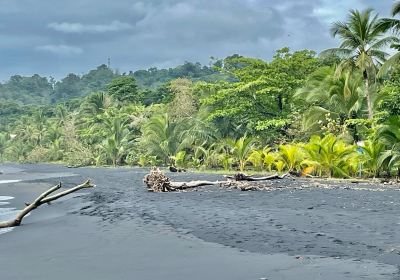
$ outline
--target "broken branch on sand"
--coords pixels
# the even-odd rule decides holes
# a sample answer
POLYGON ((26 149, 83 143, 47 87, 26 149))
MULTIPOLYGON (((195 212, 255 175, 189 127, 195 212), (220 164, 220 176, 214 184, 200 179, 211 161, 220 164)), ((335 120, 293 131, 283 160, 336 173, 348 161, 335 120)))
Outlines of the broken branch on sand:
POLYGON ((88 180, 81 184, 54 195, 48 196, 61 188, 61 183, 49 189, 40 195, 31 203, 25 203, 26 207, 18 213, 15 219, 7 221, 0 221, 0 228, 4 228, 11 227, 20 226, 23 218, 29 213, 43 204, 48 203, 57 199, 65 196, 69 194, 85 188, 92 188, 95 186, 88 180))
POLYGON ((240 181, 263 181, 281 179, 285 178, 287 174, 281 176, 277 174, 271 176, 263 177, 255 177, 240 173, 233 176, 224 176, 229 180, 221 181, 203 181, 199 180, 184 182, 175 182, 170 180, 160 169, 156 168, 152 168, 149 174, 146 175, 143 180, 146 185, 148 191, 153 192, 170 192, 189 189, 204 186, 219 185, 217 186, 233 189, 239 189, 243 191, 254 190, 262 190, 263 188, 259 186, 255 186, 254 184, 245 183, 240 181))

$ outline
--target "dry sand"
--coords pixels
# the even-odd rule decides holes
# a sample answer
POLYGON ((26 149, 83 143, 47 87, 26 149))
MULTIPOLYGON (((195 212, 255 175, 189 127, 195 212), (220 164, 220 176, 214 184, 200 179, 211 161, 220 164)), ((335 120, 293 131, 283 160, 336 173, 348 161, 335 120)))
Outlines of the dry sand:
MULTIPOLYGON (((141 180, 147 170, 136 168, 89 168, 69 169, 56 165, 0 165, 0 180, 23 180, 19 182, 0 184, 0 196, 13 196, 3 208, 19 208, 49 186, 63 180, 66 187, 79 183, 90 176, 98 188, 69 199, 64 199, 34 211, 24 222, 23 226, 0 235, 0 279, 10 280, 41 279, 164 279, 176 280, 183 279, 303 279, 399 279, 400 249, 399 225, 400 193, 397 189, 389 188, 380 192, 346 189, 320 189, 294 190, 290 188, 271 192, 243 192, 206 188, 193 192, 156 194, 146 192, 141 180)), ((181 180, 193 178, 216 179, 218 175, 183 174, 175 175, 181 180)), ((308 182, 293 182, 285 181, 278 184, 302 185, 308 182)))

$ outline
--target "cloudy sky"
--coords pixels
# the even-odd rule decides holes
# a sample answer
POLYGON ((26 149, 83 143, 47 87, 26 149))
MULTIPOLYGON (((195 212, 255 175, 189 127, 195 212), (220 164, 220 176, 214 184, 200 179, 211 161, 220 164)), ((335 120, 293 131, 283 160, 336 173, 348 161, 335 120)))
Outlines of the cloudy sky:
POLYGON ((381 15, 388 16, 393 0, 141 0, 0 0, 0 81, 4 81, 12 74, 31 75, 35 73, 54 76, 59 79, 69 72, 82 73, 103 63, 107 63, 107 58, 111 57, 111 66, 123 72, 131 70, 146 69, 153 66, 160 67, 171 67, 186 61, 197 61, 208 64, 210 56, 221 58, 236 53, 248 56, 269 59, 276 49, 287 46, 295 50, 307 48, 318 51, 337 44, 329 35, 329 26, 332 21, 343 20, 348 10, 354 8, 374 7, 381 15))

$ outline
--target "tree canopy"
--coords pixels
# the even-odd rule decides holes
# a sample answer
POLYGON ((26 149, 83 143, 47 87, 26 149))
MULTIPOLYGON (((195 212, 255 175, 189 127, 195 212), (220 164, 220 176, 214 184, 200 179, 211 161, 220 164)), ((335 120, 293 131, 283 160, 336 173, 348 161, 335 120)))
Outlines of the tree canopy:
POLYGON ((331 35, 341 40, 339 47, 327 49, 318 55, 313 50, 293 50, 282 48, 269 60, 247 57, 236 54, 220 59, 213 58, 210 66, 187 62, 174 68, 164 69, 151 68, 122 74, 103 64, 83 75, 71 73, 58 81, 52 78, 36 75, 25 77, 16 75, 0 85, 0 160, 31 162, 46 161, 61 161, 73 166, 86 165, 172 165, 183 168, 223 169, 289 172, 303 176, 356 177, 394 176, 400 174, 400 81, 398 24, 399 2, 393 8, 393 18, 381 18, 371 9, 350 11, 345 21, 332 23, 331 35))

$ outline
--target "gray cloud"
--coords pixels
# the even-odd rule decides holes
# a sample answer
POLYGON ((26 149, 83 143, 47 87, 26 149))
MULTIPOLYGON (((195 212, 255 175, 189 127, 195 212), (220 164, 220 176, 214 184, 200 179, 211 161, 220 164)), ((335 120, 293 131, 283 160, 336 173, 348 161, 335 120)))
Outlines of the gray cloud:
POLYGON ((55 54, 66 55, 73 55, 80 54, 84 51, 81 48, 72 46, 64 45, 46 45, 42 46, 39 46, 35 48, 40 51, 50 52, 55 54))
POLYGON ((113 32, 131 29, 134 27, 131 24, 118 21, 119 20, 115 20, 108 24, 92 24, 72 23, 66 22, 58 23, 54 22, 49 24, 48 27, 57 31, 68 33, 86 33, 84 32, 93 33, 113 32))
POLYGON ((270 0, 135 0, 121 0, 117 1, 99 0, 43 0, 39 1, 25 0, 0 0, 0 58, 2 62, 1 81, 15 73, 29 75, 35 73, 54 76, 60 78, 69 72, 82 73, 106 61, 109 56, 113 67, 124 71, 135 70, 154 66, 163 67, 174 66, 187 60, 208 63, 210 55, 221 58, 236 53, 265 59, 269 59, 277 49, 287 46, 294 50, 307 48, 319 51, 338 44, 329 34, 329 26, 332 21, 344 19, 349 8, 375 7, 382 15, 388 15, 392 1, 362 0, 270 0))

